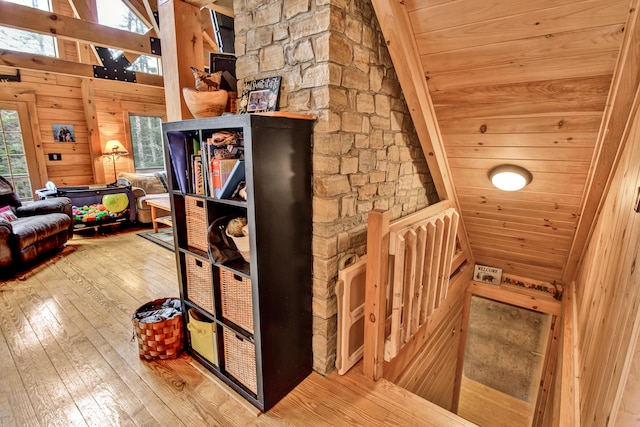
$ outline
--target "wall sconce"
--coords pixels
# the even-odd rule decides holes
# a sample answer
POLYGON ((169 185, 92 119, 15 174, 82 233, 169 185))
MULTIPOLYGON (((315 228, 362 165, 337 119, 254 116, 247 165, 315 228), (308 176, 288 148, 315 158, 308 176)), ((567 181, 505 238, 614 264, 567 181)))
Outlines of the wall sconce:
POLYGON ((516 191, 521 189, 527 185, 532 181, 532 174, 527 170, 521 167, 513 165, 500 165, 495 167, 489 171, 488 175, 493 185, 499 189, 506 191, 516 191))
POLYGON ((128 155, 129 153, 122 144, 119 140, 108 140, 103 150, 103 156, 110 156, 113 164, 114 182, 117 181, 116 163, 116 159, 117 159, 122 155, 128 155))

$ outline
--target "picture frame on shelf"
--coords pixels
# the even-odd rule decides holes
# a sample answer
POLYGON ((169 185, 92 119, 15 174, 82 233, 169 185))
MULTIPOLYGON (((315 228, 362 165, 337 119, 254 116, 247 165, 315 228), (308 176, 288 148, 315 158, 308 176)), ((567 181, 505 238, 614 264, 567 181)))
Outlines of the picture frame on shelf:
POLYGON ((278 109, 279 94, 282 76, 274 76, 245 82, 243 88, 240 99, 238 112, 241 114, 248 113, 253 113, 277 111, 278 109))

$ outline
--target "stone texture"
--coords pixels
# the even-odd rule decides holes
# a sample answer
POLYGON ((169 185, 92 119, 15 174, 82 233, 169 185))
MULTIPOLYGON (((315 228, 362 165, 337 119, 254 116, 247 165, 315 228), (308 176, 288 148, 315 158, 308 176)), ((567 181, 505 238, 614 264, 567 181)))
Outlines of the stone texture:
POLYGON ((268 25, 274 25, 278 24, 281 20, 281 16, 282 6, 279 1, 267 3, 265 7, 263 2, 260 7, 256 8, 254 14, 254 24, 256 27, 260 27, 268 25))
POLYGON ((338 240, 336 236, 330 237, 321 237, 315 236, 312 241, 312 248, 314 255, 326 258, 332 257, 337 255, 337 240, 338 240))
POLYGON ((302 90, 289 94, 287 97, 287 104, 289 107, 299 111, 309 110, 311 106, 311 90, 302 90))
POLYGON ((358 90, 369 90, 369 82, 368 75, 364 72, 355 68, 346 68, 343 73, 342 82, 341 82, 343 86, 352 88, 358 90))
POLYGON ((313 218, 314 222, 331 222, 336 220, 339 216, 339 206, 338 199, 333 198, 329 199, 314 197, 313 200, 313 218))
POLYGON ((260 69, 261 72, 266 72, 270 71, 281 70, 285 66, 284 52, 281 46, 277 45, 273 45, 265 48, 260 51, 259 59, 260 69))
POLYGON ((310 40, 304 40, 296 44, 293 48, 287 49, 286 54, 286 60, 288 65, 304 64, 314 59, 314 53, 313 46, 310 40))
POLYGON ((358 169, 358 157, 343 157, 340 161, 340 173, 344 175, 348 175, 350 174, 357 173, 358 169))
POLYGON ((347 177, 342 175, 331 175, 329 176, 318 176, 314 177, 314 191, 316 195, 323 197, 329 197, 350 192, 351 188, 347 177))
POLYGON ((345 217, 353 217, 356 213, 356 203, 357 199, 355 195, 350 195, 346 196, 343 196, 341 200, 340 211, 340 217, 344 218, 345 217))
POLYGON ((356 103, 357 111, 363 113, 375 113, 375 106, 374 95, 370 93, 358 93, 356 99, 356 103))
POLYGON ((352 112, 347 111, 342 113, 341 118, 342 116, 342 123, 341 130, 345 132, 356 132, 354 133, 362 132, 363 124, 363 118, 360 114, 352 112))
POLYGON ((332 34, 329 38, 329 59, 332 61, 345 66, 351 64, 353 57, 353 49, 351 45, 348 40, 341 36, 336 34, 332 34))
POLYGON ((310 0, 283 0, 283 6, 284 16, 287 21, 294 17, 298 15, 309 11, 310 7, 310 0))

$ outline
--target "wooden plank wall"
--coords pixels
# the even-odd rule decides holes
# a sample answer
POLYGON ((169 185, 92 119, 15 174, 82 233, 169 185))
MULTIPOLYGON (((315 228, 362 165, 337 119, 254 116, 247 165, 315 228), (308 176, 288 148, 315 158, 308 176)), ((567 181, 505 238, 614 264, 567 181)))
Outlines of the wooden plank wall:
MULTIPOLYGON (((118 138, 130 149, 131 142, 125 131, 128 126, 128 113, 145 114, 165 116, 164 88, 129 83, 81 78, 35 71, 21 70, 21 82, 8 82, 0 83, 0 100, 11 101, 26 93, 35 95, 37 116, 41 144, 35 148, 45 159, 45 174, 40 174, 60 186, 113 182, 113 167, 109 160, 100 157, 100 152, 92 156, 85 108, 95 102, 98 132, 101 146, 109 139, 118 138), (75 143, 61 143, 54 140, 52 124, 70 124, 74 126, 75 143), (95 96, 95 100, 83 100, 82 80, 90 82, 95 96), (60 153, 63 158, 58 161, 48 161, 48 153, 60 153), (94 159, 99 165, 94 176, 94 159)), ((133 171, 133 156, 121 157, 117 165, 119 171, 133 171)), ((0 66, 0 74, 15 74, 15 69, 0 66)))
POLYGON ((617 404, 625 378, 621 378, 631 358, 634 328, 639 318, 637 314, 640 303, 640 270, 637 266, 640 249, 640 214, 634 211, 640 190, 640 118, 637 112, 640 92, 636 92, 635 113, 627 134, 623 140, 626 144, 621 156, 586 254, 582 262, 576 282, 576 307, 579 330, 575 332, 578 351, 578 369, 580 400, 580 417, 583 425, 613 425, 617 404))
POLYGON ((462 324, 465 291, 470 282, 472 270, 468 265, 466 273, 457 276, 451 283, 445 309, 440 311, 437 319, 433 319, 427 327, 429 330, 424 341, 420 341, 421 351, 406 369, 398 372, 393 363, 385 364, 384 373, 384 378, 407 390, 448 410, 452 410, 453 396, 456 377, 456 367, 459 354, 460 335, 462 324))

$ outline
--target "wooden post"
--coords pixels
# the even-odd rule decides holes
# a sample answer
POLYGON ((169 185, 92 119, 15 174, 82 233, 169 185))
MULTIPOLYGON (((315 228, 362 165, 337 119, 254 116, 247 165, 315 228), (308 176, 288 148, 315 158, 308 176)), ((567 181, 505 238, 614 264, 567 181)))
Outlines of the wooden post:
POLYGON ((369 378, 376 380, 382 376, 382 369, 384 358, 385 325, 386 319, 386 292, 388 265, 390 211, 372 210, 368 216, 367 249, 367 265, 366 276, 364 342, 363 373, 369 378))
POLYGON ((167 117, 167 121, 176 121, 193 118, 187 107, 182 95, 182 87, 195 87, 195 80, 190 68, 192 66, 200 70, 204 70, 203 49, 203 43, 199 8, 179 0, 162 0, 157 3, 160 22, 160 33, 162 53, 162 59, 167 117))
POLYGON ((84 114, 89 136, 89 149, 91 157, 94 183, 106 183, 106 178, 104 168, 102 153, 102 146, 99 129, 99 123, 95 99, 93 79, 82 79, 81 86, 82 93, 84 114))
POLYGON ((575 370, 576 356, 574 343, 575 339, 574 323, 575 319, 575 298, 574 289, 575 282, 570 286, 566 286, 563 295, 561 325, 562 329, 562 340, 560 352, 561 356, 561 367, 560 376, 555 379, 561 382, 559 390, 560 396, 555 397, 555 404, 559 409, 559 416, 551 422, 553 426, 564 426, 573 427, 579 424, 580 415, 579 410, 579 401, 578 396, 579 390, 576 379, 575 370))

